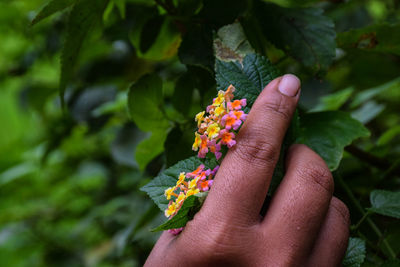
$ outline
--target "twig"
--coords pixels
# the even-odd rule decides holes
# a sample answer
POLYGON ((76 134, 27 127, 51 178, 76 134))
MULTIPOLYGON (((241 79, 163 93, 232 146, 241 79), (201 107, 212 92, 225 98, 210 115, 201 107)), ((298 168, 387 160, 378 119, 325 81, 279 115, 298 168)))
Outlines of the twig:
POLYGON ((391 169, 390 173, 396 175, 396 176, 400 176, 400 166, 398 165, 394 167, 386 160, 382 158, 378 157, 367 152, 362 150, 356 146, 354 145, 350 145, 345 148, 345 150, 357 158, 374 166, 380 169, 385 170, 391 169))

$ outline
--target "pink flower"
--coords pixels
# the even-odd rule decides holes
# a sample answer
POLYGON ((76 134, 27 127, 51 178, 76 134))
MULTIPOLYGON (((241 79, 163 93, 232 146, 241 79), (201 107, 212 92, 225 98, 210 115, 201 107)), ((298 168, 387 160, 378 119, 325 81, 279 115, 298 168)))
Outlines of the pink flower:
POLYGON ((210 151, 211 152, 215 154, 217 161, 222 155, 223 154, 219 151, 221 150, 221 145, 216 143, 216 141, 214 140, 210 141, 209 140, 208 144, 210 151))
POLYGON ((211 172, 211 173, 214 177, 219 169, 219 165, 217 165, 211 172))
POLYGON ((243 99, 239 100, 234 100, 233 102, 229 102, 228 104, 228 108, 231 110, 239 110, 246 106, 247 104, 247 103, 246 99, 243 99))
POLYGON ((185 227, 180 227, 182 228, 173 229, 169 229, 168 232, 174 235, 177 235, 181 233, 184 228, 185 227))
POLYGON ((220 131, 221 144, 225 144, 226 145, 230 148, 234 146, 236 143, 235 139, 234 141, 235 136, 234 134, 230 132, 226 129, 224 129, 220 131))
POLYGON ((246 119, 247 118, 247 114, 246 114, 242 111, 233 111, 234 116, 238 119, 239 119, 244 122, 246 119))
POLYGON ((221 123, 225 128, 225 129, 229 130, 232 128, 235 130, 237 130, 240 126, 242 123, 242 121, 235 116, 234 112, 230 111, 232 112, 230 112, 222 117, 221 123))
POLYGON ((209 190, 212 183, 212 180, 202 180, 204 181, 199 181, 198 184, 198 188, 203 192, 207 191, 209 190))
POLYGON ((205 158, 205 157, 208 152, 208 139, 206 135, 201 135, 200 138, 201 138, 201 142, 200 149, 198 153, 198 157, 201 158, 205 158))
POLYGON ((188 173, 187 172, 186 177, 190 178, 194 178, 200 174, 202 171, 203 173, 203 171, 205 167, 202 163, 201 165, 198 166, 197 169, 190 173, 188 173))

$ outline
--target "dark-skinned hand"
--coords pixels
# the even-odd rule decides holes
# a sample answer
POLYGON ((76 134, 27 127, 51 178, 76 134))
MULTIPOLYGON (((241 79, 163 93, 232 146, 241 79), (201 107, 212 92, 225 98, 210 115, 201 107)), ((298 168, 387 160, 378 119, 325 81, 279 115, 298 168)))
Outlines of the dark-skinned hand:
POLYGON ((246 121, 238 133, 236 146, 230 149, 223 161, 207 198, 201 209, 187 225, 180 235, 175 236, 167 232, 163 233, 147 259, 146 266, 320 266, 324 267, 339 266, 346 250, 349 233, 349 213, 347 207, 338 199, 332 196, 334 187, 332 175, 322 158, 305 145, 293 145, 289 150, 286 160, 286 174, 274 195, 265 216, 261 217, 260 212, 268 190, 284 136, 296 107, 300 93, 300 81, 296 76, 288 74, 271 81, 256 100, 246 121))

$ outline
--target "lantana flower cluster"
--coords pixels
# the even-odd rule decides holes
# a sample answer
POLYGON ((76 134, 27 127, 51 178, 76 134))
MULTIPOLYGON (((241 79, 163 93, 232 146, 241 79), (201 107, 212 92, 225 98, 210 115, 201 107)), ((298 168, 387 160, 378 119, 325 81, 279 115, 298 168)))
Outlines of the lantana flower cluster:
POLYGON ((246 99, 237 100, 233 100, 235 88, 231 84, 226 91, 219 91, 217 97, 213 99, 213 103, 207 107, 206 111, 202 111, 196 115, 195 120, 198 125, 198 129, 195 133, 195 140, 192 147, 193 151, 198 151, 198 158, 204 158, 209 151, 214 154, 217 160, 221 158, 222 155, 221 150, 221 145, 226 145, 229 149, 236 144, 235 137, 235 131, 237 131, 248 115, 241 109, 247 105, 246 99))
MULTIPOLYGON (((183 204, 183 203, 189 196, 194 195, 201 192, 208 192, 213 183, 213 179, 219 168, 218 164, 213 170, 209 169, 205 170, 205 167, 202 163, 197 169, 190 173, 181 172, 175 186, 169 188, 165 190, 165 195, 168 201, 170 200, 169 204, 165 212, 165 217, 171 218, 177 213, 183 204), (172 200, 172 197, 175 197, 175 200, 172 200)), ((183 229, 172 229, 171 233, 177 234, 183 229)))
MULTIPOLYGON (((206 111, 201 112, 196 115, 195 120, 198 125, 198 129, 195 133, 195 140, 192 149, 198 152, 198 158, 204 158, 208 152, 213 153, 218 161, 222 157, 221 146, 226 145, 229 149, 236 144, 235 138, 235 134, 245 120, 247 116, 242 109, 247 105, 246 99, 237 100, 233 100, 235 88, 231 84, 226 91, 219 91, 217 97, 213 99, 213 103, 207 107, 206 111)), ((213 180, 220 166, 216 166, 213 170, 209 169, 205 170, 205 167, 202 163, 197 169, 190 173, 181 172, 178 178, 176 185, 165 190, 164 194, 169 202, 167 209, 165 211, 165 216, 170 219, 177 214, 184 202, 189 196, 209 191, 213 183, 213 180)), ((167 230, 171 233, 175 235, 179 234, 183 229, 181 228, 167 230)))

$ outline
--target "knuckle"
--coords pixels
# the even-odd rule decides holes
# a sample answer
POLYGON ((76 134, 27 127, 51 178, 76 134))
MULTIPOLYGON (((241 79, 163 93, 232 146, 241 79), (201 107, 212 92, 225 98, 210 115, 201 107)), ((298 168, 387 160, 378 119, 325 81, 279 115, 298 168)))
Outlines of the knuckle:
POLYGON ((339 215, 343 220, 344 224, 345 224, 346 228, 350 225, 350 213, 348 208, 342 201, 335 197, 333 197, 331 201, 331 204, 334 209, 339 215))
POLYGON ((237 248, 237 244, 239 244, 248 238, 245 237, 248 236, 251 229, 246 225, 242 225, 231 221, 227 222, 219 221, 220 222, 212 221, 215 222, 206 229, 200 232, 201 237, 196 241, 201 249, 202 253, 208 255, 212 254, 216 256, 219 255, 223 256, 224 255, 235 252, 237 248))
POLYGON ((301 177, 305 180, 321 188, 330 194, 334 193, 333 192, 334 186, 332 175, 327 166, 313 162, 308 162, 306 165, 299 170, 301 177))
POLYGON ((265 136, 263 135, 261 131, 254 131, 253 129, 252 134, 249 134, 238 142, 236 149, 236 154, 240 159, 249 163, 262 165, 269 164, 267 165, 275 164, 279 157, 279 147, 265 140, 265 136))

